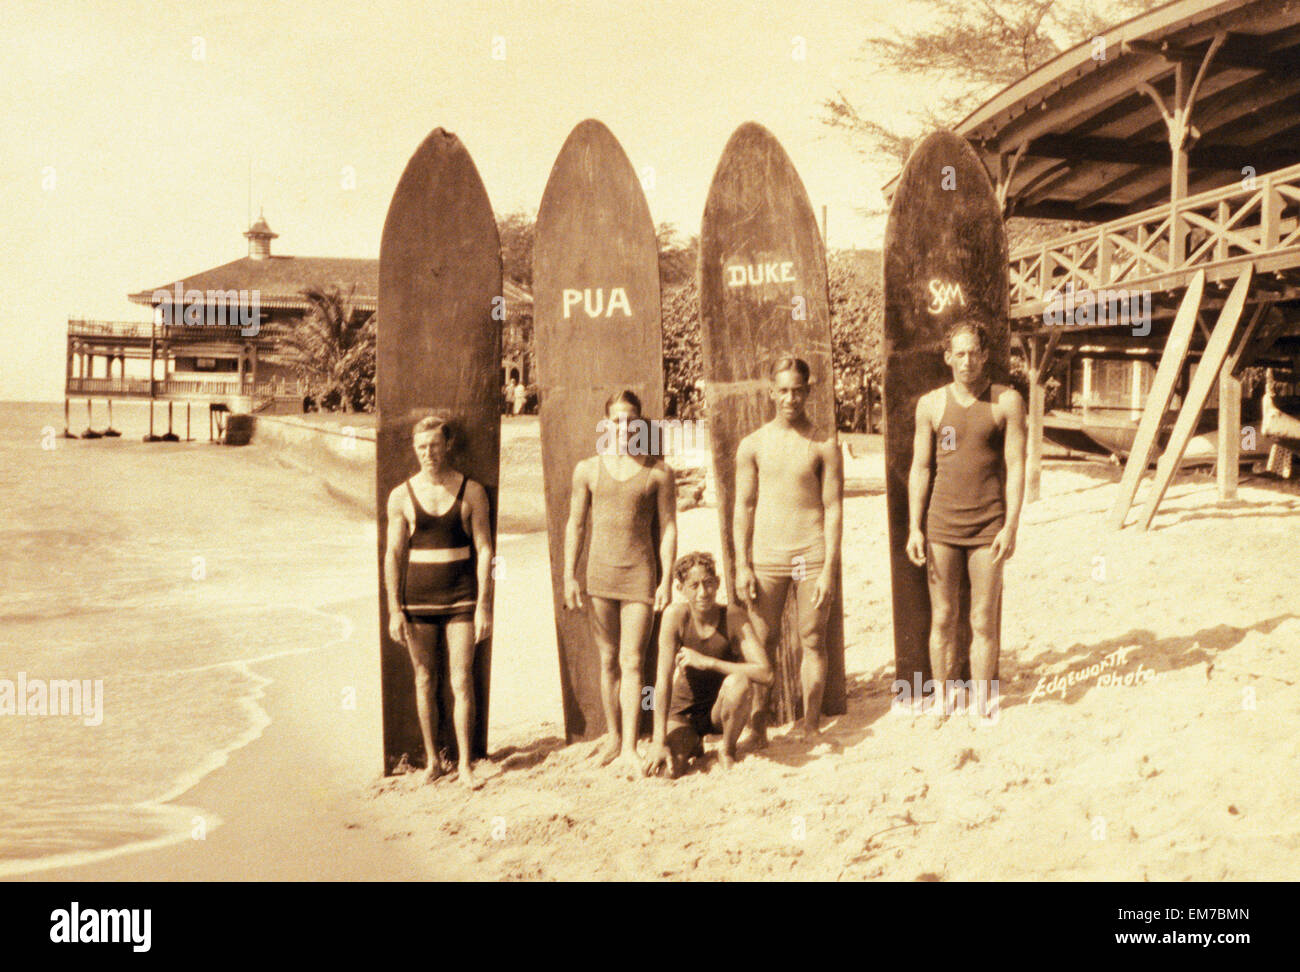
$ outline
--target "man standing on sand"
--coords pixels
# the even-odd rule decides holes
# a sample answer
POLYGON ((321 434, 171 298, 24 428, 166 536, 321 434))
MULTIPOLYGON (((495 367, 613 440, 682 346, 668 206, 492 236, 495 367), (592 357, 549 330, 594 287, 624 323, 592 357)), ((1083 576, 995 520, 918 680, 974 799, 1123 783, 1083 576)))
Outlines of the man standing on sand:
MULTIPOLYGON (((741 440, 736 457, 736 498, 734 514, 735 580, 739 599, 747 605, 751 622, 770 662, 780 639, 781 617, 791 584, 796 590, 802 660, 800 673, 804 711, 802 734, 806 740, 815 738, 819 731, 826 672, 825 631, 840 561, 843 481, 841 458, 835 436, 818 441, 805 409, 810 387, 810 368, 804 360, 786 355, 772 365, 770 397, 776 406, 776 417, 741 440)), ((751 729, 756 746, 765 746, 767 689, 756 690, 751 729)))
POLYGON ((642 417, 640 398, 626 388, 607 400, 596 455, 580 460, 574 467, 564 549, 564 607, 568 610, 584 609, 584 588, 578 576, 578 562, 585 542, 588 554, 585 590, 591 634, 600 656, 600 689, 607 735, 593 754, 601 766, 618 761, 618 771, 629 778, 640 778, 645 770, 636 748, 641 711, 641 662, 655 615, 671 602, 671 569, 676 557, 676 490, 674 473, 661 457, 651 454, 645 443, 648 424, 642 417), (657 517, 660 537, 657 546, 653 529, 657 517), (585 536, 589 513, 590 537, 585 536))
POLYGON ((448 416, 436 414, 421 419, 414 427, 413 444, 421 470, 390 492, 387 503, 387 541, 384 562, 390 638, 408 648, 414 668, 418 716, 427 759, 427 780, 431 782, 443 773, 436 740, 438 690, 436 649, 439 632, 444 633, 454 705, 453 720, 459 756, 459 781, 472 789, 478 786, 471 769, 471 732, 474 716, 473 666, 476 646, 491 635, 492 551, 487 495, 483 486, 454 469, 448 459, 461 442, 448 416))
POLYGON ((987 334, 979 321, 960 321, 948 331, 944 360, 952 370, 953 382, 919 397, 916 412, 916 427, 909 481, 909 534, 906 554, 915 565, 926 566, 931 603, 930 657, 932 677, 938 689, 936 710, 941 722, 952 704, 948 689, 957 672, 958 607, 962 578, 968 575, 971 589, 970 621, 972 628, 970 663, 978 716, 989 719, 995 709, 1003 564, 1013 555, 1023 499, 1026 446, 1025 404, 1018 392, 1009 386, 992 384, 986 376, 987 334), (930 487, 932 460, 935 467, 933 491, 930 487))

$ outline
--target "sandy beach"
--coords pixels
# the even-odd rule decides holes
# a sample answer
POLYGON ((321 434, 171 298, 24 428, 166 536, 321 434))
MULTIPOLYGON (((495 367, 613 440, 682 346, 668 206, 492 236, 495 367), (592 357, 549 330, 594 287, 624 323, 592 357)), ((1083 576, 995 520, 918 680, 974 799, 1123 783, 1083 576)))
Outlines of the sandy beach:
MULTIPOLYGON (((1294 653, 1300 630, 1285 554, 1300 496, 1276 481, 1247 479, 1235 506, 1217 506, 1210 477, 1187 474, 1176 483, 1151 532, 1108 533, 1101 527, 1119 472, 1099 463, 1047 461, 1041 500, 1025 510, 1017 554, 1007 569, 1000 719, 989 727, 891 713, 892 656, 882 466, 871 447, 848 463, 844 542, 848 712, 828 722, 823 743, 812 749, 775 732, 771 747, 724 773, 713 760, 681 779, 629 781, 587 763, 591 743, 564 746, 543 533, 503 534, 493 679, 492 760, 480 765, 485 787, 470 794, 452 778, 422 786, 419 774, 379 779, 374 547, 363 544, 332 570, 318 597, 337 618, 337 638, 252 667, 265 682, 256 703, 270 720, 260 734, 176 801, 205 823, 204 838, 26 875, 38 879, 460 879, 471 880, 708 879, 1068 880, 1293 879, 1300 875, 1300 831, 1288 810, 1300 775, 1300 662, 1294 653), (354 689, 355 709, 340 703, 354 689)), ((705 506, 679 513, 680 550, 718 549, 716 509, 705 506)), ((502 509, 530 490, 529 426, 519 425, 505 451, 520 467, 503 478, 502 509)), ((311 492, 311 478, 253 447, 240 458, 311 492)), ((337 515, 359 538, 367 528, 341 504, 337 515)))

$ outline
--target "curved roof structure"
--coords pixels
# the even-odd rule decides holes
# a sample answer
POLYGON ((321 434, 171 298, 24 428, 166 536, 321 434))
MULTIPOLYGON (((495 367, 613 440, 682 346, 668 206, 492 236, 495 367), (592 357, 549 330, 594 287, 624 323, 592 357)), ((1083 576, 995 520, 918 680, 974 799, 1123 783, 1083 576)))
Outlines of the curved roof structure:
POLYGON ((955 128, 978 150, 995 182, 1004 184, 1008 214, 1103 222, 1169 201, 1172 157, 1168 117, 1176 122, 1182 105, 1187 119, 1186 193, 1193 194, 1241 181, 1244 177, 1300 163, 1300 0, 1177 0, 1117 25, 1040 66, 984 103, 955 128))

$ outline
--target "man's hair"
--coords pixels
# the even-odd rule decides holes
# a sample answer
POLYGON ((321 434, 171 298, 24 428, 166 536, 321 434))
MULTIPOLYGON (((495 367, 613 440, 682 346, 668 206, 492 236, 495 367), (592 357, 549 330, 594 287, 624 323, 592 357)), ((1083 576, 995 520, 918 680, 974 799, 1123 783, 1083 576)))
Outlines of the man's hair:
POLYGON ((623 389, 608 399, 605 404, 605 415, 608 417, 613 406, 620 402, 632 405, 635 409, 638 417, 642 416, 642 406, 640 398, 630 389, 623 389))
POLYGON ((459 433, 451 416, 445 412, 435 411, 419 419, 415 424, 412 431, 412 438, 426 432, 441 431, 445 442, 451 447, 459 445, 460 439, 459 433))
POLYGON ((809 385, 811 374, 809 364, 802 359, 791 355, 786 355, 778 358, 772 365, 769 373, 770 379, 774 381, 781 372, 794 371, 799 375, 804 385, 809 385))
POLYGON ((685 583, 690 571, 697 566, 703 568, 708 574, 716 579, 718 577, 715 560, 711 554, 701 551, 696 551, 681 556, 674 565, 673 574, 678 583, 685 583))
POLYGON ((966 318, 958 321, 948 328, 945 337, 945 350, 952 350, 954 339, 962 334, 970 334, 975 336, 979 345, 979 350, 984 351, 988 349, 988 337, 987 330, 982 322, 974 318, 966 318))

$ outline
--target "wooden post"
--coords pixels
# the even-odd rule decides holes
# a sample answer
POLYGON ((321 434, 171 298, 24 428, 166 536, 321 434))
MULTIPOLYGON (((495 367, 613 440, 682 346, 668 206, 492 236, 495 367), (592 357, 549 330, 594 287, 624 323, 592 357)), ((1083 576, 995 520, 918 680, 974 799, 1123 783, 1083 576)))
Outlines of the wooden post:
POLYGON ((1226 368, 1220 374, 1219 383, 1218 422, 1217 478, 1218 500, 1222 502, 1235 500, 1237 496, 1241 437, 1241 406, 1242 384, 1240 379, 1235 377, 1226 368))
POLYGON ((191 403, 187 400, 186 423, 186 442, 192 441, 191 434, 191 426, 190 422, 191 418, 191 403))
POLYGON ((1041 381, 1040 371, 1044 358, 1039 338, 1032 337, 1028 340, 1030 355, 1029 377, 1028 434, 1026 468, 1025 499, 1029 502, 1037 501, 1040 497, 1045 391, 1041 381))

